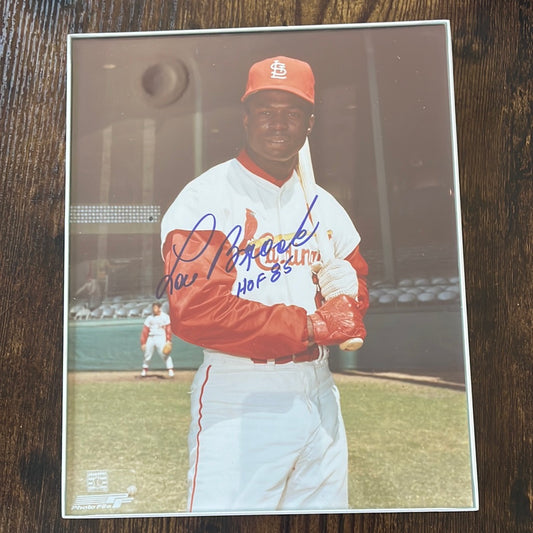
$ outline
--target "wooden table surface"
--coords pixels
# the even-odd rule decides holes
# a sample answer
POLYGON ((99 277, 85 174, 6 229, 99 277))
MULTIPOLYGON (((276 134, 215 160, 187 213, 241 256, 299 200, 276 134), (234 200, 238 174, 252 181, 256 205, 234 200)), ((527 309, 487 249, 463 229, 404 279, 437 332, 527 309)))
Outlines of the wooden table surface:
POLYGON ((533 88, 531 35, 533 10, 530 0, 464 0, 460 1, 378 0, 228 0, 221 2, 206 0, 3 0, 0 42, 0 170, 1 247, 0 372, 0 532, 134 532, 351 532, 530 532, 533 523, 532 354, 532 149, 531 145, 533 88), (452 33, 467 297, 480 500, 480 512, 276 516, 258 517, 116 519, 110 520, 62 520, 60 516, 63 268, 66 59, 66 37, 68 33, 394 21, 450 18, 452 33))

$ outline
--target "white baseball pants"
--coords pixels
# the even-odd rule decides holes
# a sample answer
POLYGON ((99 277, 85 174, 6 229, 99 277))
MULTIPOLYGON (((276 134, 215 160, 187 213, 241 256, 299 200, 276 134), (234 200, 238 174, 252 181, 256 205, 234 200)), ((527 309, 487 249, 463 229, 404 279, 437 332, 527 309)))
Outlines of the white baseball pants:
POLYGON ((189 512, 296 510, 342 510, 348 508, 347 489, 347 446, 338 393, 326 360, 281 364, 256 364, 249 359, 219 354, 207 354, 193 381, 191 405, 192 420, 189 435, 190 470, 189 468, 189 512))
POLYGON ((166 339, 165 335, 150 335, 147 339, 145 348, 144 352, 143 363, 143 368, 149 368, 149 364, 152 358, 154 351, 158 351, 157 352, 165 363, 167 369, 173 369, 173 361, 171 356, 163 354, 163 348, 166 343, 166 339))

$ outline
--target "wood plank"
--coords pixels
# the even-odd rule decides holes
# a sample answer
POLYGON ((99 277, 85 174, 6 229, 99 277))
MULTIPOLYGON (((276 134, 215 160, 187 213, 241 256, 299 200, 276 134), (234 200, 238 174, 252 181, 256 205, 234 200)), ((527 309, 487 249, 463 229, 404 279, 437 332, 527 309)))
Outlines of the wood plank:
POLYGON ((531 35, 533 12, 530 0, 500 1, 478 0, 420 2, 416 0, 255 1, 161 0, 134 3, 124 0, 3 0, 2 9, 3 28, 0 37, 0 194, 2 259, 0 273, 3 295, 0 305, 1 368, 0 403, 1 446, 0 531, 203 532, 243 531, 372 532, 413 531, 482 532, 525 532, 531 530, 533 489, 532 408, 532 284, 531 273, 533 188, 531 146, 533 88, 531 35), (468 309, 481 509, 476 513, 428 513, 242 517, 168 518, 64 521, 60 517, 62 342, 66 37, 69 32, 96 32, 412 20, 450 18, 452 27, 468 309))

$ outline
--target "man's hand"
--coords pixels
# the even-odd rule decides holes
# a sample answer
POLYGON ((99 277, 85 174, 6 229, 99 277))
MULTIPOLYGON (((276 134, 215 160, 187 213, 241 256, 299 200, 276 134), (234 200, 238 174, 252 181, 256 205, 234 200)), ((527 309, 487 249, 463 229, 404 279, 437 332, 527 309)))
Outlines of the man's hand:
POLYGON ((357 338, 364 339, 366 336, 366 332, 358 306, 357 302, 351 297, 344 295, 340 295, 332 298, 308 317, 312 329, 309 333, 310 340, 320 345, 331 345, 340 344, 350 339, 357 338))
POLYGON ((349 296, 355 299, 358 294, 358 279, 356 271, 348 261, 336 258, 329 261, 325 266, 320 262, 313 264, 311 268, 317 275, 321 293, 323 298, 327 301, 342 294, 349 296))
POLYGON ((144 352, 146 348, 146 344, 142 344, 141 346, 141 350, 144 352))

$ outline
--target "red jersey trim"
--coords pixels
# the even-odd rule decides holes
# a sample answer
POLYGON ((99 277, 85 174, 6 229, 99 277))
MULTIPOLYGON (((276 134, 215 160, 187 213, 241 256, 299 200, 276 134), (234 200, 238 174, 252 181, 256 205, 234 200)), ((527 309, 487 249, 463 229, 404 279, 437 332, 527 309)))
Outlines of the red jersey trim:
POLYGON ((201 422, 203 415, 203 398, 206 386, 209 379, 209 375, 211 367, 211 365, 207 367, 205 378, 203 383, 201 389, 199 400, 199 406, 197 424, 198 422, 198 431, 196 437, 196 455, 193 479, 192 482, 191 494, 189 508, 189 512, 192 512, 193 508, 196 489, 198 472, 200 453, 200 435, 202 431, 202 426, 201 422))
POLYGON ((239 154, 236 159, 249 171, 254 174, 279 187, 280 187, 292 176, 292 172, 284 179, 280 180, 275 178, 269 174, 261 168, 252 160, 247 151, 243 148, 239 154))

